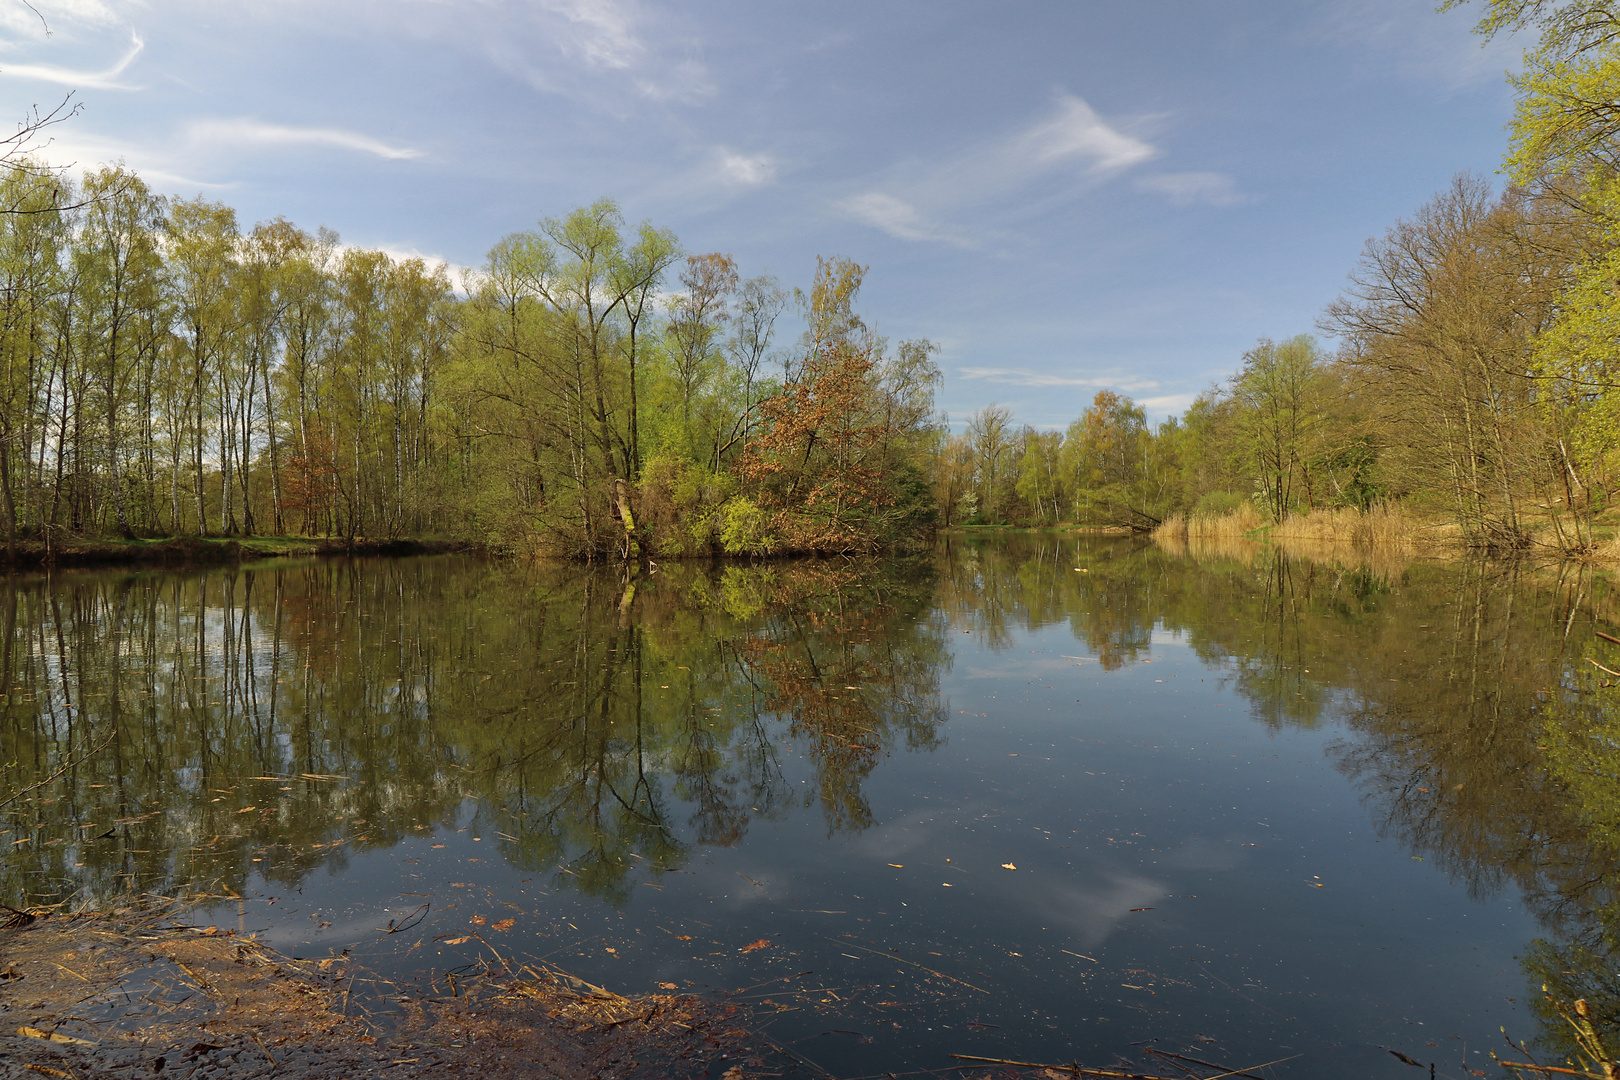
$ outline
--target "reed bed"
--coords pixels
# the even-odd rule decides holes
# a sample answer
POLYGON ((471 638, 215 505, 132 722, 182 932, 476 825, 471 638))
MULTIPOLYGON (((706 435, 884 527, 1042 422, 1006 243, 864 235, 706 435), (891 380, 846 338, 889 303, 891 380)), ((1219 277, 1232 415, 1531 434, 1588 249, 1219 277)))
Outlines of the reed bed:
POLYGON ((1263 528, 1265 523, 1251 503, 1244 503, 1236 510, 1223 514, 1195 514, 1172 513, 1155 529, 1153 535, 1157 538, 1168 540, 1179 540, 1185 543, 1196 540, 1209 541, 1242 541, 1252 539, 1251 534, 1263 528))
POLYGON ((1409 551, 1421 543, 1443 540, 1445 530, 1426 523, 1394 504, 1378 503, 1364 511, 1353 508, 1320 509, 1304 514, 1291 514, 1279 523, 1268 525, 1253 505, 1246 503, 1234 511, 1221 515, 1171 514, 1153 534, 1162 541, 1184 544, 1242 541, 1257 542, 1282 540, 1320 544, 1348 545, 1369 550, 1409 551))

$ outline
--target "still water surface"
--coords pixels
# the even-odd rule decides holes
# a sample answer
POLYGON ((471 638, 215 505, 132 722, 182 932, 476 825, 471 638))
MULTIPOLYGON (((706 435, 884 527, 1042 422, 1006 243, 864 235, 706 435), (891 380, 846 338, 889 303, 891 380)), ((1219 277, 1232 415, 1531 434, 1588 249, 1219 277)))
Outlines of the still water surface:
MULTIPOLYGON (((1560 1038, 1538 990, 1549 979, 1615 1018, 1617 690, 1585 658, 1616 666, 1609 585, 1586 571, 1439 563, 1347 568, 1261 552, 1175 554, 1121 539, 1028 537, 948 541, 933 560, 671 567, 627 583, 617 569, 525 566, 453 557, 277 564, 193 574, 84 573, 16 580, 0 598, 4 791, 87 757, 35 797, 5 808, 0 898, 13 905, 126 892, 240 894, 200 914, 304 957, 348 950, 402 986, 488 957, 541 958, 628 994, 673 986, 738 995, 772 1037, 841 1075, 950 1066, 949 1053, 1104 1064, 1144 1042, 1240 1067, 1301 1054, 1267 1076, 1406 1076, 1391 1048, 1458 1078, 1488 1068, 1503 1025, 1519 1039, 1560 1038)), ((385 1016, 392 987, 379 982, 363 1001, 385 1016)))

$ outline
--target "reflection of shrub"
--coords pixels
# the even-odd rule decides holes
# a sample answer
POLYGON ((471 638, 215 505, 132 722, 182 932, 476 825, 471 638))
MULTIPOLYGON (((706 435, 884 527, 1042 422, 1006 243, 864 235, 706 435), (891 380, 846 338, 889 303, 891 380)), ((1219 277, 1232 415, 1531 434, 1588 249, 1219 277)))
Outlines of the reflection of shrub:
POLYGON ((720 534, 721 544, 726 553, 734 555, 766 555, 777 547, 777 539, 768 533, 769 515, 748 497, 738 496, 728 501, 718 513, 721 519, 720 534))
POLYGON ((730 565, 725 568, 720 579, 720 602, 725 611, 734 618, 746 620, 756 618, 770 605, 772 592, 778 587, 777 576, 773 571, 730 565))

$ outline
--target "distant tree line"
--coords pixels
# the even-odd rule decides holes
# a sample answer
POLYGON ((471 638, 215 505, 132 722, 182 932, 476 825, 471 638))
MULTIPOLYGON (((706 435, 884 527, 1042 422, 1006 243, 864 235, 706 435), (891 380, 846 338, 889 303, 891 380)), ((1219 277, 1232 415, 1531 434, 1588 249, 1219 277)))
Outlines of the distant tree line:
POLYGON ((304 533, 347 537, 440 534, 577 557, 870 549, 924 534, 935 520, 929 469, 938 432, 933 412, 934 346, 923 340, 891 346, 853 308, 866 268, 844 258, 820 260, 811 290, 790 292, 767 274, 744 279, 729 255, 687 255, 669 231, 627 224, 607 199, 498 242, 482 269, 455 283, 442 267, 341 245, 335 232, 306 232, 279 218, 244 231, 231 207, 213 201, 163 198, 123 167, 100 167, 77 182, 13 153, 0 160, 0 521, 8 547, 72 535, 139 537, 304 533), (808 328, 797 341, 779 341, 777 322, 791 307, 808 328))
POLYGON ((1534 30, 1541 37, 1512 83, 1519 96, 1504 192, 1475 176, 1461 176, 1413 215, 1369 242, 1343 295, 1324 312, 1318 326, 1342 344, 1330 355, 1307 336, 1257 343, 1230 380, 1203 393, 1184 414, 1151 428, 1140 405, 1107 390, 1064 433, 1016 426, 1008 409, 990 405, 945 442, 935 486, 947 522, 1067 522, 1150 528, 1173 513, 1215 515, 1248 503, 1272 523, 1315 510, 1394 501, 1424 515, 1454 521, 1479 546, 1513 550, 1538 542, 1576 553, 1600 544, 1620 478, 1620 114, 1620 10, 1613 0, 1487 0, 1481 34, 1534 30))

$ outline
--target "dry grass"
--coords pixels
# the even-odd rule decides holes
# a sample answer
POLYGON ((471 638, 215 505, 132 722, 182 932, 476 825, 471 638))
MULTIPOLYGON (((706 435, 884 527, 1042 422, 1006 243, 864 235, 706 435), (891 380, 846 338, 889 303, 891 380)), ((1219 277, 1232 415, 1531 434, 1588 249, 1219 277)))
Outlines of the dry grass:
POLYGON ((1448 530, 1421 521, 1397 505, 1377 504, 1365 511, 1352 508, 1321 509, 1302 515, 1291 515, 1278 524, 1267 527, 1252 504, 1245 504, 1234 512, 1217 516, 1171 514, 1154 534, 1162 543, 1192 546, 1231 545, 1235 542, 1277 541, 1321 545, 1348 545, 1359 549, 1407 552, 1431 543, 1448 539, 1448 530))
POLYGON ((1620 534, 1608 540, 1601 542, 1595 546, 1592 552, 1592 558, 1596 561, 1612 563, 1620 563, 1620 534))
POLYGON ((782 1075, 789 1056, 764 1037, 750 1034, 742 1007, 680 994, 621 996, 544 966, 511 971, 502 959, 413 987, 372 977, 343 956, 300 962, 247 937, 183 924, 187 906, 158 897, 158 904, 88 916, 16 911, 0 923, 0 1011, 8 1020, 0 1035, 0 1077, 202 1076, 223 1080, 353 1080, 433 1080, 450 1075, 500 1080, 545 1076, 568 1080, 658 1080, 675 1075, 716 1076, 725 1066, 748 1066, 747 1075, 782 1075), (391 1021, 373 1023, 376 1006, 393 1009, 391 1021))
POLYGON ((1364 511, 1351 508, 1313 511, 1305 515, 1291 515, 1270 531, 1274 537, 1338 544, 1348 544, 1365 549, 1407 550, 1425 539, 1429 531, 1425 524, 1397 506, 1381 502, 1364 511))
POLYGON ((1195 541, 1242 541, 1264 526, 1264 522, 1252 504, 1246 503, 1233 512, 1219 515, 1195 514, 1190 516, 1177 512, 1169 515, 1153 534, 1157 538, 1188 543, 1195 541))

